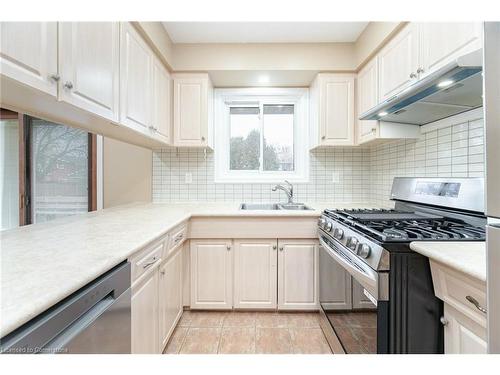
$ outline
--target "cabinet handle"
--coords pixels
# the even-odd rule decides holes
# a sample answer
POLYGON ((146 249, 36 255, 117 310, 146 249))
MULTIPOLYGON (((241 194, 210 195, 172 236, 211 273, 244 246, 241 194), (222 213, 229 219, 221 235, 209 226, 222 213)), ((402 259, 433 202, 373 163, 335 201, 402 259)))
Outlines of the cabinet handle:
POLYGON ((279 251, 283 251, 284 249, 284 247, 280 247, 279 250, 279 251))
POLYGON ((326 139, 326 136, 322 136, 321 139, 324 140, 326 139))
POLYGON ((60 76, 57 74, 53 74, 48 77, 52 80, 52 81, 57 82, 60 80, 60 76))
POLYGON ((159 259, 155 257, 152 261, 147 263, 143 265, 143 269, 145 269, 151 266, 157 262, 158 260, 159 259))
POLYGON ((272 247, 273 250, 276 250, 277 248, 276 244, 275 246, 274 244, 272 247))
POLYGON ((202 141, 205 141, 205 137, 203 135, 201 138, 202 141))
POLYGON ((417 75, 416 74, 412 72, 409 77, 412 79, 417 77, 417 75))
POLYGON ((74 87, 73 86, 72 82, 68 81, 64 83, 64 87, 69 90, 70 90, 74 87))
POLYGON ((165 275, 165 271, 163 270, 161 271, 160 272, 161 275, 165 275))
POLYGON ((487 313, 487 310, 481 306, 477 300, 473 297, 469 295, 467 295, 466 298, 467 301, 471 303, 480 311, 485 314, 487 313))
POLYGON ((417 70, 418 75, 419 74, 424 72, 425 71, 424 68, 419 67, 417 70))
POLYGON ((227 246, 227 251, 230 251, 231 250, 231 246, 227 246))
POLYGON ((174 239, 175 244, 176 243, 183 239, 183 234, 179 235, 174 239))
POLYGON ((448 319, 447 321, 443 315, 441 318, 440 316, 440 321, 443 326, 447 326, 449 322, 448 323, 448 319))

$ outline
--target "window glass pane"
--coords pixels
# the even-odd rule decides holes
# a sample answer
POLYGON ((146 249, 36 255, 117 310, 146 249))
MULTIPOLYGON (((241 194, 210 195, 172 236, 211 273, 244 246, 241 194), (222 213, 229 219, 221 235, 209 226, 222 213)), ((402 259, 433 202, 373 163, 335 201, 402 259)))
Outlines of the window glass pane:
POLYGON ((263 167, 264 171, 294 171, 294 115, 294 105, 263 105, 264 127, 264 144, 263 167))
POLYGON ((259 170, 260 166, 260 134, 259 107, 230 107, 230 170, 259 170))
POLYGON ((0 121, 0 171, 1 175, 0 182, 0 230, 17 227, 19 224, 19 137, 18 120, 4 119, 0 121))
POLYGON ((32 156, 31 165, 32 175, 31 179, 32 199, 32 219, 34 223, 47 221, 64 216, 87 212, 88 208, 88 137, 88 133, 82 130, 55 124, 42 120, 32 118, 32 156))

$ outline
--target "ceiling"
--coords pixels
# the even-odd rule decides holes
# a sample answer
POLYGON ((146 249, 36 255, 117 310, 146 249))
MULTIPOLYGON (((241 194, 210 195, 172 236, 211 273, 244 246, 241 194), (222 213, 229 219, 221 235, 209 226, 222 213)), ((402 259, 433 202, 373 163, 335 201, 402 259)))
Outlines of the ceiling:
POLYGON ((309 43, 332 42, 355 42, 368 23, 369 22, 162 22, 173 43, 309 43))

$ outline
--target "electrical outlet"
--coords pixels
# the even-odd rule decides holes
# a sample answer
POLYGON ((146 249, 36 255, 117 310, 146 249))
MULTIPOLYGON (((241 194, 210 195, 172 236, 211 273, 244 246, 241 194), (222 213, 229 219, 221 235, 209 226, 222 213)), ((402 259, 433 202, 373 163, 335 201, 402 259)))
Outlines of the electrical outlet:
POLYGON ((192 173, 188 172, 185 175, 185 183, 187 184, 191 184, 192 182, 192 173))

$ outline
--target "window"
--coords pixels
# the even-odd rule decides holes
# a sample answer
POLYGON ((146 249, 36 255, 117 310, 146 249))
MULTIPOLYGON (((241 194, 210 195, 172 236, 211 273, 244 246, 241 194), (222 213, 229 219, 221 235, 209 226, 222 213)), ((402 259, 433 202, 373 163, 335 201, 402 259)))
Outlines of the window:
POLYGON ((216 90, 216 115, 215 119, 216 139, 215 156, 216 182, 277 182, 285 179, 297 182, 306 182, 308 178, 307 101, 307 89, 220 89, 216 90))
POLYGON ((85 131, 1 109, 0 118, 0 171, 3 176, 0 185, 0 207, 2 213, 0 217, 0 230, 12 228, 22 225, 47 221, 60 217, 91 211, 97 209, 97 136, 85 131))

